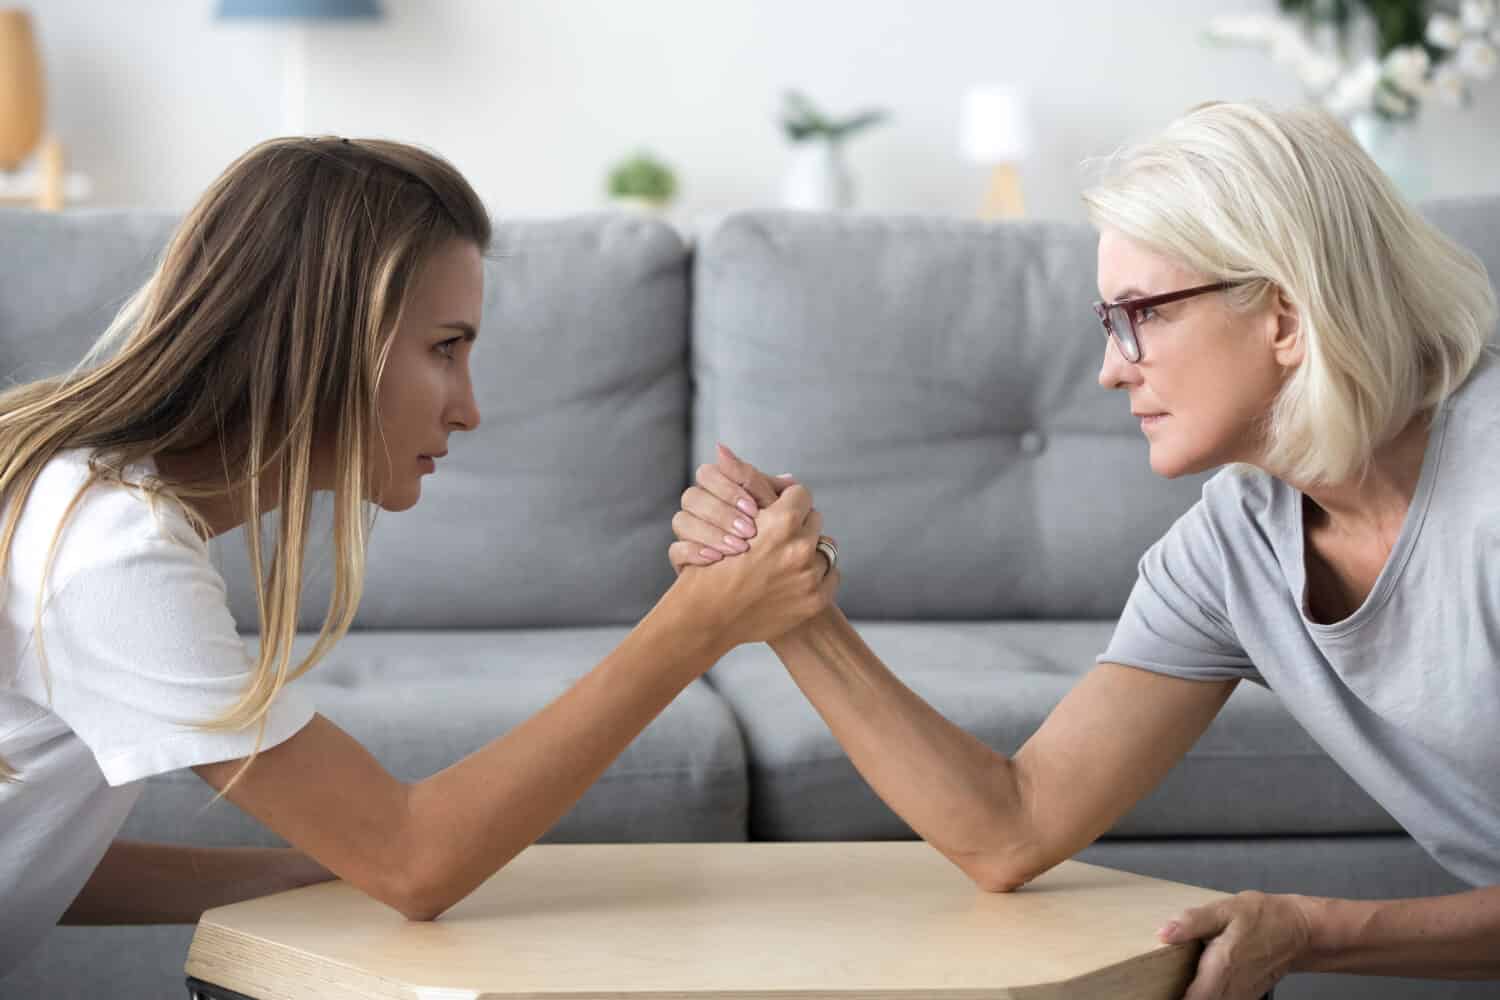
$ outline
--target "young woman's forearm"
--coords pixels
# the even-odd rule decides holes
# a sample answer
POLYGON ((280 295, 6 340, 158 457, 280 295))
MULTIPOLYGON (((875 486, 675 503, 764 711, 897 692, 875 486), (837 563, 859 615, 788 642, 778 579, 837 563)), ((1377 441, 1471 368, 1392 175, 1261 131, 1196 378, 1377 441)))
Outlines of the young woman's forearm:
POLYGON ((412 786, 407 791, 408 843, 412 852, 414 890, 407 915, 418 918, 434 916, 460 900, 557 822, 636 736, 693 680, 726 652, 717 637, 680 616, 670 598, 657 606, 599 666, 544 709, 495 741, 448 768, 412 786))
POLYGON ((1500 887, 1489 887, 1446 896, 1378 901, 1308 898, 1302 899, 1311 933, 1308 950, 1295 967, 1298 971, 1333 972, 1430 978, 1500 979, 1500 887))
POLYGON ((1024 817, 1016 769, 1010 761, 944 717, 892 675, 836 606, 770 645, 872 789, 920 835, 988 890, 1008 890, 1030 874, 1034 850, 1024 817))
POLYGON ((325 868, 298 850, 271 848, 209 848, 115 840, 60 923, 80 925, 195 923, 207 909, 327 880, 334 878, 325 868))

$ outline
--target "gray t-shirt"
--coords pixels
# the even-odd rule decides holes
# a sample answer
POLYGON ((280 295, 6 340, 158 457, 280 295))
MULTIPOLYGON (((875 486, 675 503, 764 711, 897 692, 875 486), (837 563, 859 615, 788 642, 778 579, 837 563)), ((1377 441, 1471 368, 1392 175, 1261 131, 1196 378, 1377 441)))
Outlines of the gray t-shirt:
POLYGON ((1227 468, 1205 485, 1202 498, 1141 559, 1137 582, 1108 648, 1099 659, 1193 680, 1248 679, 1271 688, 1306 731, 1446 869, 1475 886, 1500 884, 1500 366, 1487 357, 1435 416, 1415 494, 1392 553, 1362 607, 1334 625, 1316 623, 1305 614, 1303 493, 1264 473, 1227 468))

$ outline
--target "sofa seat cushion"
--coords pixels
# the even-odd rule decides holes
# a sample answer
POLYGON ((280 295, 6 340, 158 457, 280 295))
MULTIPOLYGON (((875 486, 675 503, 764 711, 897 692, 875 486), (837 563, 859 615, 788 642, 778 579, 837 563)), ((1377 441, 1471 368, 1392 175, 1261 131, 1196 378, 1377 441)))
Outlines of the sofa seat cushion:
MULTIPOLYGON (((1401 828, 1322 751, 1280 705, 1274 693, 1243 683, 1199 742, 1155 791, 1116 824, 1112 836, 1230 836, 1397 832, 1401 828)), ((1001 753, 1013 754, 1089 668, 1114 627, 1110 622, 1031 622, 1027 623, 855 623, 870 645, 898 676, 939 711, 1001 753)), ((901 838, 913 833, 867 786, 816 713, 767 646, 739 648, 711 671, 709 681, 729 703, 744 733, 750 765, 751 839, 806 840, 901 838)))
MULTIPOLYGON (((542 709, 610 652, 627 633, 623 627, 546 630, 352 633, 319 666, 295 683, 308 694, 320 712, 364 743, 395 776, 410 783, 443 769, 542 709)), ((581 800, 543 839, 561 842, 729 841, 746 839, 747 791, 745 758, 738 728, 724 701, 700 680, 689 686, 623 753, 581 800)), ((281 843, 275 836, 226 801, 207 806, 213 790, 188 770, 151 779, 122 833, 131 838, 212 845, 281 843)))

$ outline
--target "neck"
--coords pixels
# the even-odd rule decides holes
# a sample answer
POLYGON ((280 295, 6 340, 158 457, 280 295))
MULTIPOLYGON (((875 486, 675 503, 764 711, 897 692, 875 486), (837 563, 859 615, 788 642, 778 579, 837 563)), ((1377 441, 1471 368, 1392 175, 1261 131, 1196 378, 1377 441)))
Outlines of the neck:
POLYGON ((1379 527, 1392 521, 1401 523, 1415 494, 1428 444, 1430 425, 1428 414, 1419 414, 1396 437, 1376 451, 1363 473, 1345 482, 1309 484, 1289 483, 1301 491, 1317 508, 1310 512, 1319 519, 1324 527, 1352 533, 1379 527))
MULTIPOLYGON (((232 490, 225 476, 223 454, 215 441, 207 445, 185 451, 159 454, 155 460, 159 476, 164 482, 185 487, 205 495, 182 497, 183 501, 201 518, 208 531, 208 537, 215 537, 237 528, 247 521, 248 498, 232 490)), ((264 480, 261 485, 262 493, 275 485, 264 480)))

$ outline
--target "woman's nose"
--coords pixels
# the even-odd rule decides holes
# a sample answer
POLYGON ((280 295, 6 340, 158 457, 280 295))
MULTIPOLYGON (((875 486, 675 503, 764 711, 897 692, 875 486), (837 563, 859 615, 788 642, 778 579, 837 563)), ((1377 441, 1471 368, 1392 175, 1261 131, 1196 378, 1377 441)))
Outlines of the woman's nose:
POLYGON ((1105 336, 1106 347, 1098 379, 1099 384, 1106 389, 1121 388, 1138 380, 1137 366, 1124 359, 1113 336, 1105 336))

